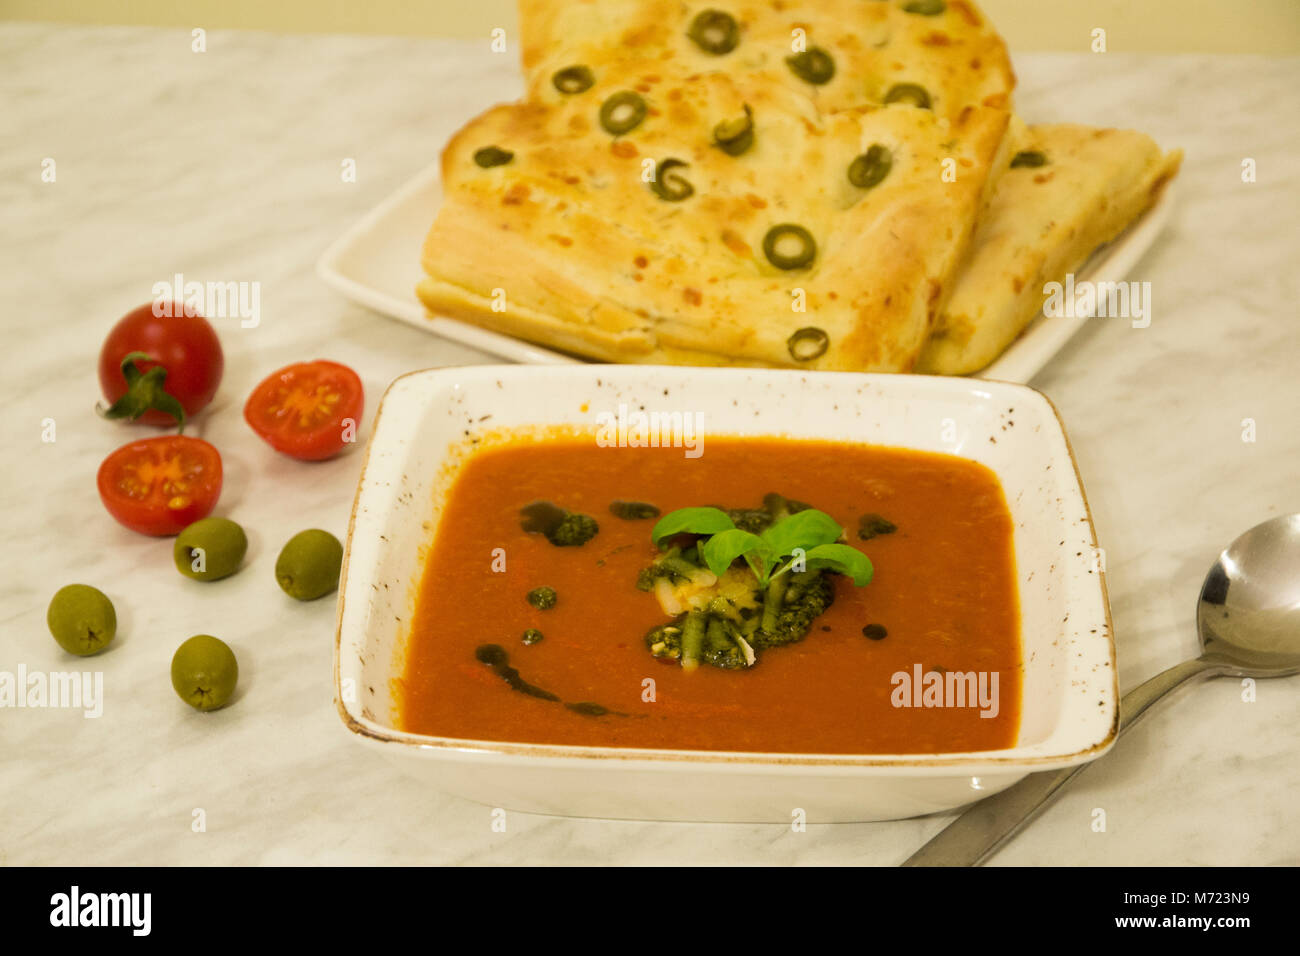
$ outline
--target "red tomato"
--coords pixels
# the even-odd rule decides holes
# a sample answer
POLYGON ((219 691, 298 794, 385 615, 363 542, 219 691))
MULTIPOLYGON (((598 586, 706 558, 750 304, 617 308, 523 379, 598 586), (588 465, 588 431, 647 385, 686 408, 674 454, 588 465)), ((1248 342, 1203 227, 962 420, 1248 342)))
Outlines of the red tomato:
MULTIPOLYGON (((137 360, 136 365, 143 372, 161 364, 167 371, 163 389, 179 401, 187 417, 195 415, 209 404, 219 386, 224 368, 224 357, 219 340, 211 324, 200 315, 186 316, 182 304, 171 303, 171 315, 154 316, 152 303, 138 307, 119 320, 110 332, 102 347, 99 360, 99 377, 104 397, 111 406, 127 392, 127 383, 121 370, 122 359, 131 352, 144 352, 156 361, 137 360)), ((176 423, 172 416, 152 408, 136 420, 155 425, 171 425, 176 423)))
POLYGON ((363 386, 357 374, 346 366, 325 359, 288 366, 272 374, 255 388, 245 406, 244 415, 251 427, 276 450, 301 460, 319 460, 331 457, 355 439, 364 405, 363 386))
POLYGON ((101 464, 97 478, 98 490, 105 506, 115 519, 133 531, 156 536, 175 535, 192 523, 210 514, 218 499, 222 484, 222 464, 218 450, 206 441, 182 435, 169 435, 132 442, 115 450, 101 464))

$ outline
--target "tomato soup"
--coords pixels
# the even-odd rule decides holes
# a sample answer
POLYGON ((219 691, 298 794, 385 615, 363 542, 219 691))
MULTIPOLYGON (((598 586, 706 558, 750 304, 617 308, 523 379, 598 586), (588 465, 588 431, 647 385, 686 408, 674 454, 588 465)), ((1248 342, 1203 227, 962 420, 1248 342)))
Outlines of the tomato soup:
POLYGON ((1012 747, 1018 734, 1022 670, 1012 520, 997 476, 980 464, 950 456, 846 443, 746 437, 711 437, 699 457, 686 457, 681 448, 608 448, 581 434, 558 433, 491 442, 468 455, 450 486, 421 579, 403 675, 395 680, 399 726, 414 733, 476 740, 590 746, 815 754, 936 754, 1012 747), (829 574, 835 598, 800 642, 763 649, 753 667, 728 670, 705 666, 692 670, 651 654, 644 636, 670 619, 653 594, 637 588, 638 574, 661 554, 650 539, 656 519, 628 520, 610 512, 613 501, 649 502, 663 514, 686 507, 758 508, 771 491, 808 504, 845 527, 844 540, 871 559, 875 577, 861 588, 843 574, 829 574), (558 546, 521 525, 521 509, 538 499, 595 518, 600 531, 581 546, 558 546), (543 585, 555 590, 554 607, 535 608, 526 595, 543 585), (522 637, 530 629, 543 635, 530 644, 522 637), (874 532, 858 532, 863 515, 874 532))

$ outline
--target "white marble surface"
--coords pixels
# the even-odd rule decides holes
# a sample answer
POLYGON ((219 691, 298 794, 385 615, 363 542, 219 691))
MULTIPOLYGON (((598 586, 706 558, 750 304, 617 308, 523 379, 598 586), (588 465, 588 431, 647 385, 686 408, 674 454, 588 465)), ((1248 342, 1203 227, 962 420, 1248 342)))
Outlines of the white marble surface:
MULTIPOLYGON (((387 381, 412 368, 483 361, 483 357, 347 304, 313 277, 314 258, 342 230, 436 155, 446 137, 473 112, 520 89, 512 56, 492 56, 481 43, 210 33, 206 54, 191 53, 188 31, 0 25, 1 180, 5 462, 0 479, 7 542, 0 609, 0 671, 81 668, 49 640, 43 614, 52 591, 71 580, 100 585, 118 604, 120 640, 90 666, 104 671, 106 703, 98 721, 60 710, 0 709, 0 863, 252 863, 897 864, 947 822, 945 817, 868 825, 718 826, 618 823, 510 814, 505 833, 492 831, 488 808, 424 790, 346 736, 331 702, 332 603, 296 606, 272 582, 274 552, 293 531, 315 525, 343 534, 360 455, 310 467, 280 458, 251 435, 240 414, 243 397, 266 372, 299 358, 334 357, 360 370, 373 405, 387 381), (215 406, 193 430, 223 449, 228 478, 220 509, 251 529, 250 567, 218 588, 184 580, 171 568, 170 545, 122 530, 102 511, 93 486, 99 460, 137 432, 95 419, 95 354, 109 325, 176 270, 194 278, 261 282, 263 320, 256 330, 220 322, 228 370, 215 406), (213 631, 237 648, 242 672, 238 704, 209 716, 191 712, 173 696, 166 671, 175 645, 197 631, 213 631), (340 182, 343 158, 356 158, 359 182, 340 182), (40 182, 42 158, 56 159, 57 183, 40 182), (56 419, 57 441, 41 443, 41 421, 56 419), (191 831, 194 809, 206 811, 206 832, 191 831)), ((1085 54, 1017 56, 1025 118, 1133 126, 1187 152, 1171 227, 1132 277, 1153 282, 1155 315, 1149 329, 1097 320, 1034 381, 1058 404, 1073 441, 1107 557, 1123 688, 1196 652, 1192 612, 1201 577, 1222 545, 1257 520, 1300 509, 1300 271, 1300 62, 1085 54), (1259 182, 1241 183, 1242 158, 1256 158, 1259 182), (1242 442, 1242 419, 1256 420, 1257 442, 1242 442)), ((1256 703, 1243 703, 1233 680, 1189 687, 1162 705, 995 860, 997 864, 1255 864, 1300 862, 1300 681, 1261 682, 1256 703), (1093 832, 1094 808, 1106 810, 1107 832, 1093 832)))

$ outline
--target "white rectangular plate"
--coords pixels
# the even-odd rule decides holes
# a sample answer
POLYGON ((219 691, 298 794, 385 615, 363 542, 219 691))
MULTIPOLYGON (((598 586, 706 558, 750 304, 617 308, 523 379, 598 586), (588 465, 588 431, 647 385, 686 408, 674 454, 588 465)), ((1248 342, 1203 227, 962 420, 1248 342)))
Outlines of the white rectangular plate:
MULTIPOLYGON (((581 360, 528 342, 444 317, 430 316, 414 292, 422 275, 419 252, 441 202, 439 163, 434 163, 380 204, 328 248, 317 261, 317 275, 348 298, 375 311, 500 358, 524 364, 576 364, 581 360)), ((1046 318, 1041 314, 1002 355, 974 377, 1027 384, 1088 320, 1088 316, 1046 318)), ((1155 240, 1168 217, 1173 189, 1167 187, 1155 204, 1120 237, 1098 250, 1076 276, 1076 281, 1113 282, 1124 280, 1155 240)))

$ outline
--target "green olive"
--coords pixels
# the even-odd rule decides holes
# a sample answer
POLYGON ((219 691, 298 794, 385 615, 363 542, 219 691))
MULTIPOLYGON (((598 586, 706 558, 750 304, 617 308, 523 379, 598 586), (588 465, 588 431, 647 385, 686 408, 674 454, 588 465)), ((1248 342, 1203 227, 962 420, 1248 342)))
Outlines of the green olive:
POLYGON ((501 149, 495 146, 486 146, 474 152, 474 163, 483 168, 489 168, 508 164, 513 158, 513 152, 501 149))
POLYGON ((334 591, 338 585, 343 554, 342 544, 331 533, 319 529, 310 529, 297 534, 285 544, 276 562, 275 573, 277 581, 286 594, 300 601, 314 600, 334 591))
POLYGON ((695 16, 688 31, 688 37, 704 52, 716 55, 726 54, 735 49, 739 42, 739 28, 735 18, 726 12, 715 9, 706 9, 695 16))
POLYGON ((715 144, 728 155, 733 156, 741 155, 753 145, 754 133, 751 108, 745 103, 744 108, 744 116, 718 123, 713 130, 715 144))
POLYGON ((1017 153, 1013 158, 1010 164, 1010 168, 1027 167, 1041 167, 1047 163, 1047 158, 1042 152, 1034 150, 1025 150, 1017 153))
POLYGON ((888 174, 892 167, 892 155, 889 149, 880 144, 873 144, 866 152, 853 160, 848 169, 848 178, 851 184, 860 188, 869 189, 879 184, 888 174))
POLYGON ((535 644, 543 640, 544 636, 540 630, 534 628, 530 628, 524 631, 521 640, 526 645, 530 645, 535 644))
POLYGON ((599 112, 599 119, 602 127, 613 135, 620 135, 628 132, 640 125, 647 113, 647 106, 644 99, 636 92, 624 90, 613 94, 604 101, 599 112))
POLYGON ((200 711, 210 711, 224 706, 232 698, 238 678, 238 667, 236 658, 230 647, 212 635, 200 634, 189 638, 178 647, 171 662, 171 682, 178 696, 189 705, 200 711))
POLYGON ((174 563, 181 574, 196 580, 215 581, 233 574, 238 570, 247 550, 247 537, 239 524, 227 518, 209 517, 195 522, 184 529, 176 539, 173 548, 174 563))
POLYGON ((783 270, 791 270, 809 265, 816 256, 816 243, 808 230, 796 224, 784 223, 771 228, 764 237, 763 244, 764 253, 773 266, 783 270), (791 240, 799 242, 799 249, 792 251, 787 251, 791 240))
POLYGON ((786 58, 786 62, 796 76, 809 83, 819 85, 829 82, 835 74, 834 60, 827 51, 820 47, 815 46, 803 52, 786 58))
POLYGON ((558 91, 564 94, 577 94, 585 91, 594 85, 595 80, 592 71, 586 65, 575 65, 557 71, 552 78, 552 83, 558 91))
POLYGON ((903 83, 892 86, 883 99, 885 104, 900 103, 910 104, 919 108, 930 109, 932 105, 930 96, 924 87, 913 83, 903 83))
POLYGON ((804 327, 793 333, 787 341, 787 347, 791 357, 800 362, 810 361, 821 356, 827 351, 829 344, 829 337, 825 331, 816 327, 804 327))
POLYGON ((662 199, 673 202, 682 201, 694 194, 694 187, 679 174, 671 171, 679 167, 685 168, 689 165, 681 160, 670 158, 661 161, 657 164, 655 179, 648 184, 651 190, 662 199))
POLYGON ((93 655, 105 649, 116 636, 116 618, 114 606, 105 594, 92 586, 81 584, 72 584, 59 589, 52 598, 47 610, 47 625, 56 642, 67 652, 80 656, 93 655))
POLYGON ((946 8, 946 0, 911 0, 903 5, 903 10, 908 13, 927 16, 934 16, 943 13, 946 8))

